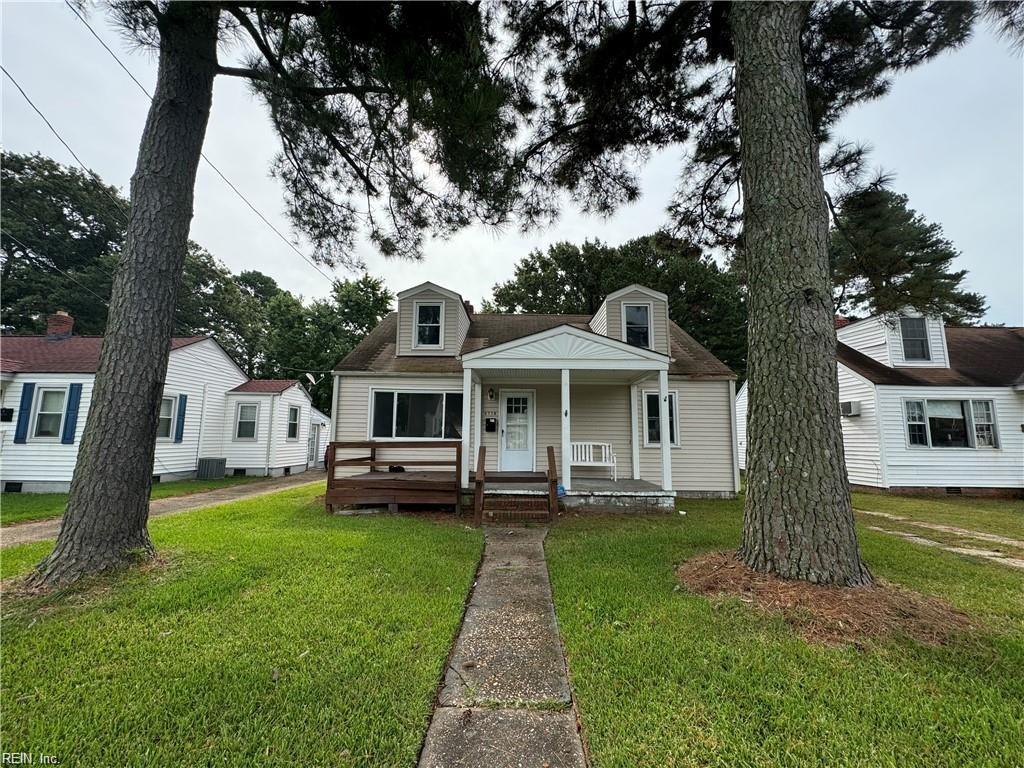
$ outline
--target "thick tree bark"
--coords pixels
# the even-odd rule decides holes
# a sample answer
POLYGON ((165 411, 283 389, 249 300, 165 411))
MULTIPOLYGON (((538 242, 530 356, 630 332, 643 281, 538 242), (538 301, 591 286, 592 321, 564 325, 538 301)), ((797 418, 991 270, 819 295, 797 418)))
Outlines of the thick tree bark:
POLYGON ((845 467, 838 398, 834 320, 827 261, 828 218, 817 143, 811 131, 800 40, 807 9, 803 3, 733 3, 729 14, 737 65, 737 114, 740 131, 744 217, 743 244, 749 279, 748 430, 747 486, 741 556, 751 569, 822 584, 863 585, 871 583, 871 575, 860 559, 845 467))
POLYGON ((58 584, 149 557, 154 553, 146 526, 160 401, 166 373, 173 319, 192 215, 195 178, 211 106, 216 65, 218 10, 207 5, 173 2, 161 13, 159 69, 155 93, 141 140, 136 169, 131 182, 131 210, 126 245, 113 285, 107 326, 68 503, 55 548, 30 577, 35 584, 58 584))

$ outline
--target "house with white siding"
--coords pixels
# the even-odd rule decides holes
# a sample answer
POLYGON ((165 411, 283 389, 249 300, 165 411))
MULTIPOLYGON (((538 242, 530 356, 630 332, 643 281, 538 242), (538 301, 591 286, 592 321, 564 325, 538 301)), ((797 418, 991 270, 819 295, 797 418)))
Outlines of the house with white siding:
MULTIPOLYGON (((946 326, 941 318, 908 312, 897 315, 877 316, 837 326, 837 370, 847 471, 851 485, 904 492, 923 491, 958 493, 1015 493, 1024 489, 1024 328, 946 326)), ((745 468, 748 386, 744 384, 737 396, 736 422, 741 465, 745 468)))
POLYGON ((441 445, 456 446, 458 466, 449 469, 452 489, 470 490, 482 474, 488 478, 481 492, 492 497, 545 492, 543 482, 556 477, 566 505, 638 508, 673 508, 675 496, 731 497, 737 493, 739 480, 733 416, 735 374, 670 319, 666 295, 636 284, 608 295, 594 315, 499 314, 478 313, 455 292, 428 281, 398 294, 398 306, 335 369, 332 408, 333 463, 329 477, 337 480, 337 502, 391 502, 388 480, 372 470, 414 473, 426 484, 429 458, 455 455, 441 445), (541 488, 531 490, 530 478, 538 478, 541 488), (417 449, 417 440, 431 443, 431 448, 417 449), (362 459, 372 450, 375 466, 362 459))
MULTIPOLYGON (((173 337, 160 410, 153 468, 154 483, 195 477, 201 459, 220 460, 226 474, 272 476, 301 472, 321 462, 325 417, 313 409, 308 393, 296 380, 251 380, 212 337, 173 337)), ((0 339, 0 485, 4 492, 62 492, 69 488, 90 404, 102 337, 74 335, 72 318, 62 312, 50 316, 46 336, 5 336, 0 339)))

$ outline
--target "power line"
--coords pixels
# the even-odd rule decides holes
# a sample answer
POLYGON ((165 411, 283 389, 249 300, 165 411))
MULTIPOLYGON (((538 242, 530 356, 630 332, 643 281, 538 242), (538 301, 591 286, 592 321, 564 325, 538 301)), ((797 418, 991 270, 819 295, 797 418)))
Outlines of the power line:
POLYGON ((63 145, 86 173, 91 175, 100 185, 105 195, 114 203, 119 214, 123 217, 126 224, 128 223, 128 218, 123 209, 123 202, 111 195, 100 178, 87 166, 83 162, 53 125, 27 94, 20 84, 8 70, 0 63, 0 69, 11 81, 29 105, 43 121, 53 134, 63 145))
MULTIPOLYGON (((329 275, 292 243, 226 176, 202 151, 199 155, 210 167, 247 206, 287 245, 301 258, 311 266, 332 284, 336 281, 336 277, 329 275)), ((132 73, 113 50, 104 42, 84 17, 69 0, 64 0, 66 5, 71 9, 92 35, 145 95, 152 103, 153 97, 148 90, 132 73)))
MULTIPOLYGON (((58 272, 95 297, 105 307, 109 310, 109 304, 105 299, 87 286, 76 279, 70 274, 61 269, 52 263, 46 263, 47 266, 58 272)), ((0 232, 6 235, 20 245, 27 252, 36 252, 5 229, 0 228, 0 232)))

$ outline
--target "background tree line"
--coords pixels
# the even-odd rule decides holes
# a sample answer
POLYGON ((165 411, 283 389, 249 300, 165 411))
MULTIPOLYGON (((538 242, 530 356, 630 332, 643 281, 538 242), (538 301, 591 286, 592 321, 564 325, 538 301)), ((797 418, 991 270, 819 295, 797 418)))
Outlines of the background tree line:
MULTIPOLYGON (((3 224, 0 232, 3 332, 17 334, 45 333, 46 315, 63 308, 75 318, 75 333, 100 336, 105 331, 112 281, 125 241, 128 204, 116 189, 91 175, 38 154, 24 155, 2 153, 3 224)), ((199 244, 190 241, 174 319, 176 335, 213 335, 250 377, 302 378, 319 409, 329 408, 331 381, 320 372, 329 371, 390 309, 393 297, 380 280, 365 274, 357 279, 336 281, 328 298, 306 301, 279 286, 272 277, 252 269, 235 274, 199 244), (319 382, 312 387, 304 377, 310 371, 319 382)))
MULTIPOLYGON (((614 246, 587 240, 580 246, 565 242, 555 243, 544 252, 536 249, 517 264, 513 278, 494 286, 492 299, 483 301, 483 311, 593 314, 606 294, 637 282, 668 295, 670 318, 745 379, 747 351, 747 289, 742 247, 731 248, 724 267, 696 243, 662 232, 614 246)), ((829 239, 829 256, 836 313, 853 319, 910 308, 943 316, 948 324, 975 324, 986 312, 985 298, 962 287, 967 271, 953 269, 953 260, 961 254, 936 225, 909 207, 907 198, 876 182, 838 196, 829 239)))

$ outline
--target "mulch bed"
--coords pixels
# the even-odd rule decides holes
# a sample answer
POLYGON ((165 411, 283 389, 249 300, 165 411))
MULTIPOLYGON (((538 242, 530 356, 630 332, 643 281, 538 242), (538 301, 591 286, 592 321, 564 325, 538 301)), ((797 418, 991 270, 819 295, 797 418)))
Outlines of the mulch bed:
POLYGON ((734 551, 706 553, 686 561, 677 570, 677 576, 687 589, 696 594, 737 598, 764 614, 779 614, 808 642, 829 645, 849 644, 859 647, 869 640, 896 635, 905 635, 928 645, 943 645, 973 625, 968 616, 939 598, 927 596, 876 580, 875 586, 854 588, 815 585, 806 582, 786 580, 776 576, 753 571, 740 560, 734 551))

